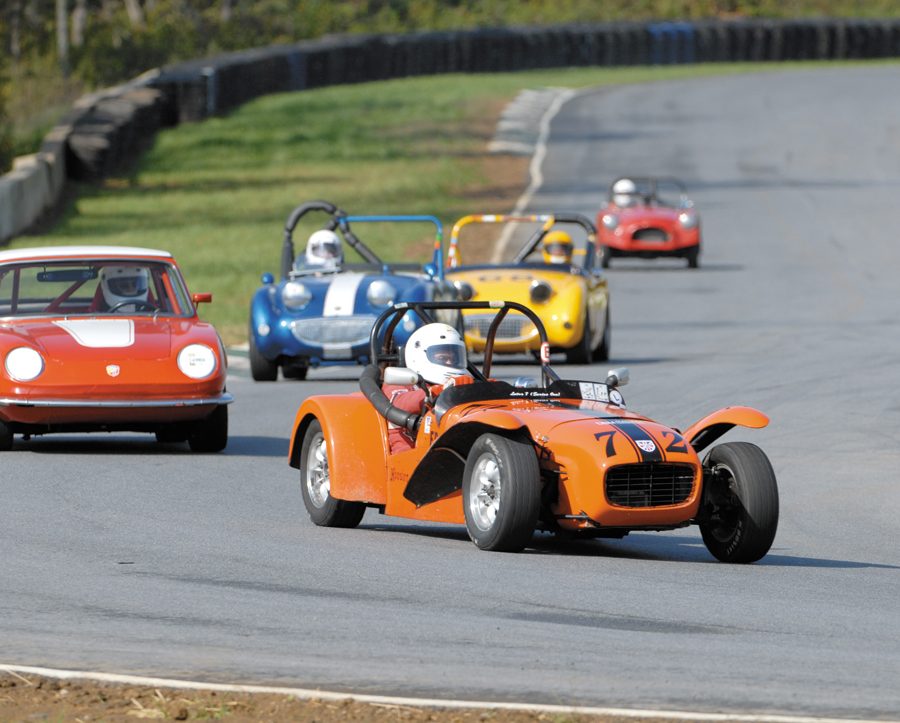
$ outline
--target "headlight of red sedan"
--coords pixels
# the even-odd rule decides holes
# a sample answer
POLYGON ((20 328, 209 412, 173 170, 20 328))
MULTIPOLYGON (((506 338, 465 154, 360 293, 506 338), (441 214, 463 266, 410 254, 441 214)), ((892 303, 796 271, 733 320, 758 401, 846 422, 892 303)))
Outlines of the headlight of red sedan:
POLYGON ((213 350, 203 344, 190 344, 180 351, 177 358, 178 367, 185 375, 193 379, 202 379, 208 377, 216 370, 217 362, 213 350))
POLYGON ((5 360, 5 368, 8 375, 15 381, 28 382, 37 378, 44 370, 44 360, 37 351, 29 347, 16 347, 8 353, 5 360))

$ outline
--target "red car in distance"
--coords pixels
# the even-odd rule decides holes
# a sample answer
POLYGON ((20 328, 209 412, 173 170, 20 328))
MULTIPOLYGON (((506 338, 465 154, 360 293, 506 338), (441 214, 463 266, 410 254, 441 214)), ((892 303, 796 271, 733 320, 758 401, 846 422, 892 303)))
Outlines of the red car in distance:
POLYGON ((672 178, 638 177, 619 177, 610 185, 608 204, 597 215, 598 240, 602 268, 608 268, 613 257, 638 257, 642 258, 671 257, 685 258, 689 268, 698 268, 701 243, 700 219, 681 182, 672 178))

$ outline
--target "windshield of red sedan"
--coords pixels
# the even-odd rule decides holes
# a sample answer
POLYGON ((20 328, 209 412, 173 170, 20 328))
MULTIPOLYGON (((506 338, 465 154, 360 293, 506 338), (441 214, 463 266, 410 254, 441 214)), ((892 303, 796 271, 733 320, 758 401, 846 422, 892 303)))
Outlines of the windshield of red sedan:
POLYGON ((85 315, 144 315, 193 316, 194 309, 180 275, 173 264, 134 259, 96 260, 72 259, 56 262, 36 261, 11 264, 0 267, 0 316, 85 315))

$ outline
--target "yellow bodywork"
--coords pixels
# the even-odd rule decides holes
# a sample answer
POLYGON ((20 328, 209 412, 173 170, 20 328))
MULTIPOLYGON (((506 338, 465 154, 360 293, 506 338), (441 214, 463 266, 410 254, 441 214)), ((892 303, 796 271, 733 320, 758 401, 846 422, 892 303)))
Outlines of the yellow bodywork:
MULTIPOLYGON (((472 267, 447 271, 447 280, 452 283, 465 282, 474 290, 473 301, 501 300, 518 302, 534 310, 544 323, 551 348, 563 350, 572 348, 581 343, 585 328, 585 319, 590 317, 591 349, 596 348, 602 338, 607 321, 608 289, 606 278, 586 276, 553 267, 553 266, 528 265, 472 267), (545 302, 532 302, 531 289, 536 282, 548 283, 552 291, 545 302)), ((511 313, 504 319, 496 337, 494 348, 496 352, 507 353, 539 351, 540 343, 536 329, 522 314, 511 313)), ((488 328, 495 314, 469 310, 464 312, 466 344, 475 352, 483 351, 488 328)))

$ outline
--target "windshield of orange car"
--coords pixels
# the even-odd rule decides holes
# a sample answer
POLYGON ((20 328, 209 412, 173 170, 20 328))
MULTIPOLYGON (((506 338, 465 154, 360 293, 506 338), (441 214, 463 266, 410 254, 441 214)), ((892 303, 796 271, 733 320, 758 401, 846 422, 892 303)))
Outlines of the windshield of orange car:
POLYGON ((134 259, 69 259, 57 261, 37 261, 13 263, 0 267, 0 316, 65 316, 132 315, 193 316, 194 308, 179 272, 171 263, 134 259))

